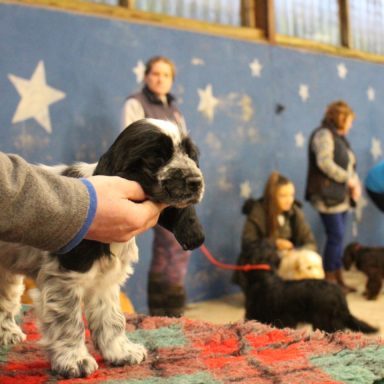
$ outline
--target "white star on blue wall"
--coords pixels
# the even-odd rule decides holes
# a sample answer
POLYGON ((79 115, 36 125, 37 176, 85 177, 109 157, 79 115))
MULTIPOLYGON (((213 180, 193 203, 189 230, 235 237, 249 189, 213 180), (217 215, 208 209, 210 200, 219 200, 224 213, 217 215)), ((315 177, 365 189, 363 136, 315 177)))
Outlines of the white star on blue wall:
POLYGON ((52 128, 49 110, 50 105, 65 98, 65 93, 47 85, 44 62, 43 61, 39 61, 30 79, 25 79, 9 73, 8 77, 16 89, 20 96, 20 100, 13 117, 12 123, 22 122, 31 118, 35 119, 48 133, 52 133, 52 128))
POLYGON ((251 70, 252 77, 259 77, 261 76, 261 72, 263 67, 257 59, 254 59, 249 65, 249 66, 251 70))
POLYGON ((303 147, 305 142, 305 138, 302 132, 301 131, 297 133, 296 133, 295 137, 295 141, 296 147, 301 148, 303 147))
POLYGON ((373 137, 371 141, 371 149, 370 151, 374 160, 378 160, 377 159, 382 156, 382 154, 381 141, 378 139, 374 137, 373 137))
POLYGON ((215 109, 219 103, 219 100, 213 95, 212 86, 211 84, 208 84, 205 89, 198 89, 198 94, 200 99, 199 104, 197 110, 203 114, 210 122, 214 119, 215 109))
POLYGON ((348 73, 348 70, 344 63, 340 63, 337 65, 337 69, 338 75, 341 79, 345 79, 348 73))
POLYGON ((244 198, 245 199, 249 198, 251 195, 252 190, 249 179, 240 184, 240 197, 244 198))
POLYGON ((299 92, 298 92, 300 97, 303 102, 306 102, 309 98, 309 89, 308 85, 304 84, 300 84, 299 88, 299 92))
POLYGON ((138 61, 136 65, 133 69, 132 72, 135 74, 137 83, 141 83, 143 81, 145 72, 145 66, 142 60, 138 61))
POLYGON ((374 88, 370 86, 367 90, 367 97, 369 101, 374 101, 375 99, 375 92, 374 88))

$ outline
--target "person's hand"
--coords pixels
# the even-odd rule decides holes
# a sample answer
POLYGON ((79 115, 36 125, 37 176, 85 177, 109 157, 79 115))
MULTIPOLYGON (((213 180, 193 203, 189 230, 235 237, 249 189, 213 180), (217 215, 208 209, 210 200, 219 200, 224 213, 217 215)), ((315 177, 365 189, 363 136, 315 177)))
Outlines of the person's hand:
POLYGON ((294 247, 293 243, 291 241, 281 238, 277 238, 275 242, 277 249, 281 251, 290 250, 292 250, 294 247))
POLYGON ((144 192, 138 183, 114 176, 93 176, 88 178, 96 190, 97 198, 97 208, 95 217, 85 237, 86 239, 95 240, 106 243, 117 242, 124 242, 156 225, 161 212, 167 205, 153 202, 146 199, 144 192))
POLYGON ((356 202, 358 201, 361 196, 362 193, 361 184, 358 178, 356 177, 352 178, 348 181, 348 186, 350 193, 351 198, 356 202))

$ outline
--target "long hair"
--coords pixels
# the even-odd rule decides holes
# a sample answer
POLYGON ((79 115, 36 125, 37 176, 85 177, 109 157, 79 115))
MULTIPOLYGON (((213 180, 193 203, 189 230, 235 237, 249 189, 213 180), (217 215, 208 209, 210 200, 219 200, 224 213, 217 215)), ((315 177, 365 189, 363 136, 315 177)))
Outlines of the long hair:
POLYGON ((289 184, 293 184, 291 180, 277 172, 278 171, 273 171, 269 177, 264 188, 263 199, 264 208, 266 213, 266 222, 267 236, 272 239, 275 239, 276 237, 278 226, 278 218, 279 210, 277 196, 278 189, 282 186, 289 184))
POLYGON ((342 130, 344 126, 346 119, 350 116, 355 117, 355 114, 351 107, 345 102, 341 100, 338 100, 328 105, 325 113, 323 119, 323 124, 329 126, 329 125, 334 127, 338 130, 342 130))
POLYGON ((172 74, 172 78, 174 79, 176 75, 176 67, 174 63, 168 58, 164 56, 155 56, 151 58, 146 62, 144 74, 145 74, 146 77, 151 71, 154 64, 158 62, 163 62, 169 65, 171 69, 172 74))

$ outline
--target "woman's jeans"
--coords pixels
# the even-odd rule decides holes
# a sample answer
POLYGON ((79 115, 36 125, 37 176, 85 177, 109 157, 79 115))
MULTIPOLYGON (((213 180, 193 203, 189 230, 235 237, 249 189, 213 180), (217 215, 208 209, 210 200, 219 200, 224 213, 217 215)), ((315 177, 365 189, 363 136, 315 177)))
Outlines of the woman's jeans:
POLYGON ((323 264, 324 270, 328 272, 335 271, 342 268, 343 243, 346 227, 347 211, 339 213, 329 214, 319 213, 324 226, 326 234, 326 242, 324 251, 323 256, 323 264))

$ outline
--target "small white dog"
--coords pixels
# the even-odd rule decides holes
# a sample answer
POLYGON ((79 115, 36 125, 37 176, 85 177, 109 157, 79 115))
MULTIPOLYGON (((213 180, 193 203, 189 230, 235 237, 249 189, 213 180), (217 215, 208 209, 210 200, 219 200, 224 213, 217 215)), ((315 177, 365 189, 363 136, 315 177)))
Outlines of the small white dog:
POLYGON ((278 271, 278 275, 285 280, 319 279, 324 279, 325 275, 323 268, 321 255, 309 249, 299 249, 281 253, 281 260, 278 271))

